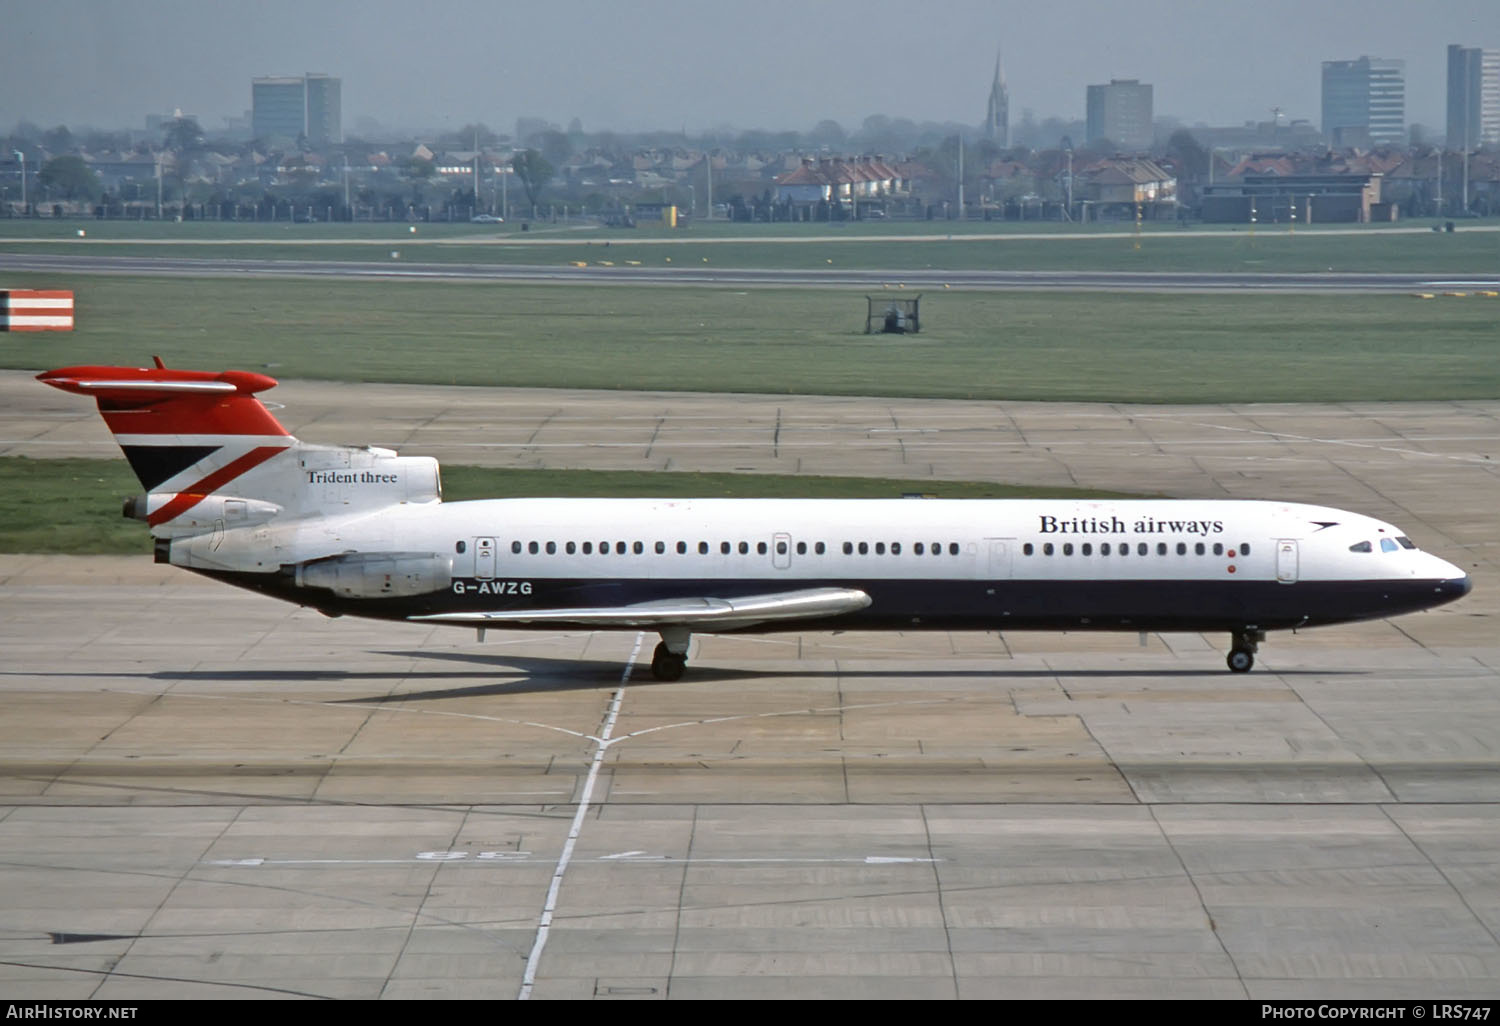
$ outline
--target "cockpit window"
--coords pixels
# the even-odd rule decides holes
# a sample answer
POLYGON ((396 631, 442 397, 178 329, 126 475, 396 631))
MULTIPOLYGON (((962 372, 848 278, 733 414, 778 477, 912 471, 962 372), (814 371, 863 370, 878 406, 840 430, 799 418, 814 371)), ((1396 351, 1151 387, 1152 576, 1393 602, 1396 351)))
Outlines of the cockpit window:
POLYGON ((1410 550, 1414 550, 1418 548, 1408 537, 1402 536, 1397 536, 1396 541, 1404 548, 1410 550))
POLYGON ((1382 552, 1393 552, 1398 551, 1398 547, 1395 541, 1389 538, 1381 538, 1380 543, 1382 552))
POLYGON ((1369 553, 1373 551, 1372 543, 1368 541, 1363 541, 1352 545, 1348 547, 1351 552, 1362 553, 1369 553))

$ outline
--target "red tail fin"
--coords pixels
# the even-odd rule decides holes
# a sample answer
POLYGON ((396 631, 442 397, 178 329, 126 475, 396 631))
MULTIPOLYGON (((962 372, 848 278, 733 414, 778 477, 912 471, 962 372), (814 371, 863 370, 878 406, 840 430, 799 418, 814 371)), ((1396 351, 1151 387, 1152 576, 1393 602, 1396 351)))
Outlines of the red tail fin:
POLYGON ((65 391, 92 397, 147 493, 178 493, 170 506, 152 513, 152 525, 177 514, 296 442, 254 394, 276 386, 274 378, 247 371, 202 372, 157 368, 82 366, 57 369, 38 375, 38 380, 65 391))
POLYGON ((206 372, 156 368, 78 366, 43 372, 37 379, 56 388, 93 397, 112 432, 118 435, 288 435, 254 394, 276 386, 275 378, 247 371, 206 372))

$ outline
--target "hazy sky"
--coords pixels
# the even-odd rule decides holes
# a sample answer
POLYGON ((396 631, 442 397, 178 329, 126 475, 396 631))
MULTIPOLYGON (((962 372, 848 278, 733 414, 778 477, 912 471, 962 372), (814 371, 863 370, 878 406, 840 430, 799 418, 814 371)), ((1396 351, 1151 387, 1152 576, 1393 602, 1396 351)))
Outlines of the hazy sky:
POLYGON ((1447 43, 1500 49, 1500 0, 1110 0, 737 0, 430 0, 0 0, 0 131, 25 118, 42 126, 143 127, 146 114, 185 110, 211 131, 249 108, 251 77, 317 71, 343 78, 343 129, 351 133, 362 115, 396 127, 455 128, 476 119, 509 134, 518 115, 581 121, 586 130, 806 128, 827 117, 853 131, 869 114, 979 124, 998 47, 1003 51, 1014 124, 1025 107, 1045 116, 1083 117, 1086 84, 1131 77, 1153 84, 1156 114, 1219 125, 1269 119, 1273 105, 1290 117, 1319 121, 1320 61, 1370 55, 1407 61, 1407 119, 1442 129, 1447 43))

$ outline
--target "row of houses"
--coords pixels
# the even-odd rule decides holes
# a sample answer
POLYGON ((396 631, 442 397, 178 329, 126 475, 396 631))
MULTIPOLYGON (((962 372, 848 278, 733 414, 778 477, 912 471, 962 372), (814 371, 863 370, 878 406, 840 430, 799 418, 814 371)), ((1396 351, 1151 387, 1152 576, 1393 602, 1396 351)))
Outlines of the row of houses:
MULTIPOLYGON (((1091 158, 1064 150, 1009 154, 967 169, 962 195, 951 153, 918 160, 881 155, 809 156, 798 153, 739 153, 728 149, 650 148, 618 152, 595 146, 570 155, 556 170, 556 185, 576 198, 588 194, 679 203, 686 199, 727 202, 736 195, 761 209, 772 203, 807 216, 929 215, 939 207, 945 216, 1004 216, 1047 208, 1050 216, 1175 218, 1184 210, 1214 221, 1276 220, 1296 212, 1319 221, 1392 220, 1404 212, 1431 213, 1458 208, 1500 213, 1500 155, 1481 153, 1462 158, 1433 149, 1379 149, 1321 153, 1249 152, 1230 162, 1213 150, 1193 169, 1180 156, 1091 158)), ((190 151, 76 152, 109 190, 158 178, 225 188, 248 185, 267 187, 399 182, 420 178, 460 190, 472 187, 477 167, 485 190, 493 190, 514 151, 508 149, 438 150, 420 143, 401 149, 348 146, 329 151, 263 153, 250 149, 225 154, 206 147, 190 151)), ((27 173, 34 177, 50 154, 31 148, 27 173)), ((0 166, 0 186, 19 175, 19 165, 0 166)))
POLYGON ((1066 153, 1040 154, 1032 162, 996 161, 981 173, 988 201, 1002 203, 1030 195, 1061 197, 1074 217, 1129 215, 1134 207, 1146 219, 1190 215, 1214 223, 1241 223, 1299 221, 1364 223, 1395 220, 1404 214, 1431 215, 1467 211, 1500 214, 1500 154, 1478 153, 1466 157, 1436 150, 1381 150, 1304 154, 1280 152, 1248 153, 1231 162, 1210 153, 1207 166, 1190 172, 1179 158, 1110 158, 1073 168, 1066 153))

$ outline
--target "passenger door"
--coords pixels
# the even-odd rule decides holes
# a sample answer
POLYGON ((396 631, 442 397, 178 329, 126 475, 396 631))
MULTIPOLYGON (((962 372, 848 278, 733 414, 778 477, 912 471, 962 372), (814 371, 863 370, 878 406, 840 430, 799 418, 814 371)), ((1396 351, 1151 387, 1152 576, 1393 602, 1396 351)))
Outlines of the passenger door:
POLYGON ((475 569, 474 575, 477 580, 490 580, 494 578, 496 565, 496 554, 495 539, 491 537, 477 537, 475 541, 474 563, 475 569))
POLYGON ((988 554, 987 580, 1009 580, 1012 575, 1012 562, 1016 541, 1010 538, 986 538, 988 554))
POLYGON ((1299 569, 1298 542, 1294 539, 1282 539, 1277 542, 1276 567, 1277 582, 1285 584, 1291 584, 1297 582, 1299 569))
POLYGON ((791 564, 791 553, 792 543, 789 533, 775 533, 772 540, 772 551, 773 567, 780 570, 788 569, 791 564))

